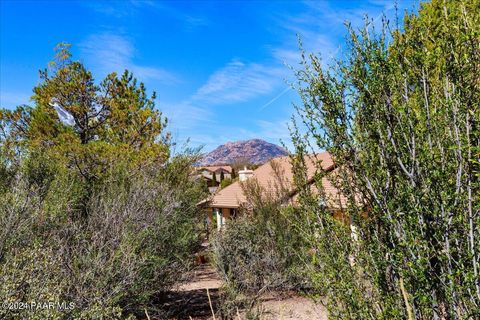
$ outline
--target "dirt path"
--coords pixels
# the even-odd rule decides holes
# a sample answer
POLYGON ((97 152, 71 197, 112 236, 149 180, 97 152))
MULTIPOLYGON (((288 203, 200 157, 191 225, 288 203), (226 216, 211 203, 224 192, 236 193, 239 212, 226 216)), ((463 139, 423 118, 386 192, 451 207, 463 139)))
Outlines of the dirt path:
POLYGON ((287 295, 281 294, 283 295, 277 295, 263 296, 261 299, 261 304, 265 312, 262 319, 274 320, 328 320, 326 309, 320 304, 318 304, 308 298, 296 295, 296 294, 287 295))
POLYGON ((219 289, 222 284, 222 282, 215 269, 211 265, 207 264, 202 264, 197 267, 192 271, 190 281, 180 285, 178 289, 180 291, 188 291, 202 289, 219 289))
MULTIPOLYGON (((222 285, 222 281, 215 269, 208 263, 204 263, 199 265, 188 274, 184 280, 180 282, 176 288, 168 293, 164 305, 169 309, 170 313, 176 315, 171 319, 203 320, 212 319, 212 308, 215 313, 219 307, 219 290, 222 285)), ((283 293, 279 294, 271 293, 263 295, 259 300, 263 314, 262 319, 271 320, 327 320, 327 313, 324 307, 320 304, 316 303, 310 299, 294 294, 283 293)))
POLYGON ((165 305, 171 313, 176 315, 173 319, 177 319, 181 320, 186 319, 201 320, 208 319, 212 319, 212 307, 215 312, 219 305, 219 289, 222 283, 214 268, 208 264, 204 264, 197 267, 189 273, 187 280, 179 284, 180 285, 169 293, 166 300, 165 305))

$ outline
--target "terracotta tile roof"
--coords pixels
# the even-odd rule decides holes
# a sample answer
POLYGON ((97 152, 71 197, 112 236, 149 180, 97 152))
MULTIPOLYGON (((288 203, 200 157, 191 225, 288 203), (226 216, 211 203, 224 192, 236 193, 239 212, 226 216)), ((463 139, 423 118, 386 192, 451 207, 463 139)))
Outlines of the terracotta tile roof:
MULTIPOLYGON (((284 156, 273 159, 255 170, 249 179, 256 179, 259 185, 264 188, 267 192, 274 192, 274 189, 280 184, 291 193, 293 201, 295 201, 296 195, 293 185, 293 173, 289 156, 284 156), (281 173, 282 178, 279 181, 277 173, 281 173)), ((237 181, 216 193, 210 200, 208 205, 211 207, 226 208, 237 208, 248 201, 247 200, 242 190, 241 183, 237 181)), ((333 172, 335 167, 331 156, 328 152, 325 152, 314 155, 305 156, 305 162, 307 169, 307 175, 310 180, 316 172, 316 162, 321 161, 323 170, 333 172)), ((328 206, 333 207, 338 207, 345 203, 346 199, 340 196, 340 192, 335 188, 327 178, 323 178, 322 182, 329 200, 328 206)))
POLYGON ((230 173, 232 172, 232 167, 227 165, 223 165, 225 166, 206 166, 198 167, 197 170, 198 171, 206 170, 212 172, 218 172, 222 169, 230 173))

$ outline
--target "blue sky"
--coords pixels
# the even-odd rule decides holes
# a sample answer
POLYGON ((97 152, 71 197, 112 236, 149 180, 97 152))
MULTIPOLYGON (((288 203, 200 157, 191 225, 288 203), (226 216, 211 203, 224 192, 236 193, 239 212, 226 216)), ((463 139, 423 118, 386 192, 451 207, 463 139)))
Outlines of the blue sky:
MULTIPOLYGON (((147 89, 157 91, 157 106, 170 120, 169 128, 175 140, 181 144, 189 137, 191 146, 204 145, 204 151, 208 151, 227 141, 260 138, 277 144, 281 139, 289 144, 287 123, 294 111, 292 102, 298 101, 297 94, 286 84, 294 78, 286 63, 298 68, 299 56, 296 34, 300 34, 306 51, 321 54, 325 63, 341 55, 346 32, 343 22, 347 19, 354 26, 361 26, 364 13, 379 23, 382 12, 392 19, 395 15, 393 1, 372 0, 358 1, 318 1, 314 2, 288 1, 176 1, 169 2, 151 1, 26 1, 0 0, 0 107, 10 109, 20 104, 28 104, 32 89, 38 82, 38 70, 45 67, 53 55, 53 47, 62 40, 71 43, 74 58, 85 63, 99 81, 111 71, 121 72, 126 68, 134 72, 135 76, 146 84, 147 89)), ((401 12, 418 8, 418 0, 399 0, 398 6, 401 12)))

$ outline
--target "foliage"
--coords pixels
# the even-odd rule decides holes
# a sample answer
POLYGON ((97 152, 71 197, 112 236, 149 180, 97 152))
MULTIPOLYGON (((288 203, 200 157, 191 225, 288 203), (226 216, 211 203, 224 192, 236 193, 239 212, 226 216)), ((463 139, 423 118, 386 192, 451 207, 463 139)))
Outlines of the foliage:
POLYGON ((288 222, 279 211, 268 211, 264 209, 263 213, 276 214, 278 217, 254 217, 242 216, 233 221, 229 221, 228 227, 214 238, 214 245, 217 267, 228 284, 243 292, 255 293, 261 290, 282 289, 288 290, 304 288, 305 283, 297 277, 295 268, 299 258, 296 250, 299 248, 299 240, 296 234, 291 232, 287 228, 288 222))
MULTIPOLYGON (((303 103, 296 109, 307 132, 303 136, 297 124, 293 123, 292 138, 297 151, 292 160, 296 169, 295 180, 300 191, 301 217, 296 224, 315 253, 311 263, 311 278, 318 294, 326 296, 330 319, 464 319, 480 317, 480 183, 479 179, 480 129, 480 3, 476 1, 455 1, 447 2, 434 0, 430 3, 423 3, 419 14, 406 14, 402 31, 399 27, 391 31, 386 21, 379 33, 367 19, 365 28, 357 32, 350 28, 349 49, 344 59, 325 69, 317 55, 303 55, 303 69, 297 71, 298 87, 303 103), (340 172, 332 182, 339 187, 348 199, 348 206, 345 210, 355 228, 355 232, 334 219, 330 211, 321 206, 322 194, 313 194, 305 186, 306 169, 301 160, 311 146, 331 151, 340 172)), ((321 190, 321 179, 316 179, 317 187, 321 190)), ((318 177, 325 175, 319 167, 318 177)))
MULTIPOLYGON (((13 188, 2 197, 1 214, 3 228, 1 237, 2 253, 1 275, 5 282, 0 296, 3 301, 65 301, 74 303, 75 308, 62 316, 87 319, 102 316, 113 318, 116 314, 124 316, 142 311, 139 307, 143 306, 149 309, 149 314, 162 314, 152 302, 176 280, 179 272, 186 269, 198 242, 196 226, 197 214, 194 199, 198 200, 202 195, 194 184, 183 184, 181 189, 168 180, 169 171, 177 175, 178 163, 186 161, 177 159, 168 164, 167 168, 152 167, 138 173, 134 176, 108 180, 89 200, 87 219, 75 220, 69 217, 69 195, 75 194, 75 184, 61 176, 54 181, 45 197, 40 196, 38 189, 28 186, 27 178, 19 177, 13 188)), ((39 318, 54 317, 52 310, 39 310, 32 315, 39 318)), ((4 314, 10 316, 17 314, 13 312, 4 314)))
POLYGON ((127 70, 120 78, 114 73, 109 74, 99 85, 95 84, 93 76, 81 62, 71 60, 69 45, 61 43, 57 46, 54 60, 49 64, 49 68, 40 71, 40 84, 33 89, 34 93, 32 97, 36 107, 19 106, 15 111, 3 110, 0 114, 0 127, 3 134, 0 138, 0 147, 8 151, 9 161, 18 162, 22 157, 27 156, 32 152, 41 152, 56 162, 59 167, 76 172, 82 182, 84 195, 77 207, 85 215, 86 201, 98 184, 109 175, 110 168, 118 162, 133 169, 155 162, 164 163, 169 156, 169 134, 164 132, 167 123, 160 112, 155 109, 155 93, 148 97, 143 83, 139 84, 127 70))
POLYGON ((225 178, 221 181, 220 186, 221 190, 222 189, 228 186, 233 183, 233 180, 229 178, 225 178))
POLYGON ((144 318, 146 309, 149 315, 162 318, 167 316, 156 303, 178 277, 178 273, 189 268, 192 254, 198 247, 198 210, 196 204, 206 196, 204 187, 189 177, 198 154, 188 150, 170 157, 169 134, 164 132, 166 121, 154 107, 155 96, 147 97, 145 88, 126 71, 120 79, 113 73, 97 86, 90 72, 79 62, 71 61, 67 46, 61 45, 50 68, 41 72, 41 82, 34 90, 34 107, 22 106, 12 111, 0 109, 0 276, 2 280, 0 299, 4 302, 63 302, 74 307, 62 310, 57 308, 25 310, 0 309, 0 318, 59 319, 85 319, 144 318))
POLYGON ((245 168, 252 170, 258 169, 257 168, 261 165, 252 163, 248 158, 244 157, 238 157, 230 164, 231 166, 237 173, 245 168))
POLYGON ((265 315, 268 314, 262 305, 257 302, 259 297, 251 294, 247 294, 231 286, 222 286, 220 297, 220 307, 217 313, 218 313, 221 319, 238 319, 253 320, 266 319, 265 315))
MULTIPOLYGON (((275 184, 274 192, 267 192, 254 178, 241 183, 243 190, 251 207, 243 208, 236 219, 228 221, 226 228, 216 235, 213 242, 215 265, 225 281, 223 308, 223 315, 235 315, 236 308, 255 313, 254 306, 261 294, 269 290, 287 291, 292 290, 305 290, 310 286, 304 274, 303 260, 307 258, 308 253, 305 249, 305 243, 298 233, 291 229, 291 221, 298 214, 292 206, 284 207, 280 201, 287 191, 280 188, 281 183, 275 184)), ((283 175, 279 172, 276 178, 281 179, 283 175)), ((276 167, 273 161, 272 167, 276 167)))

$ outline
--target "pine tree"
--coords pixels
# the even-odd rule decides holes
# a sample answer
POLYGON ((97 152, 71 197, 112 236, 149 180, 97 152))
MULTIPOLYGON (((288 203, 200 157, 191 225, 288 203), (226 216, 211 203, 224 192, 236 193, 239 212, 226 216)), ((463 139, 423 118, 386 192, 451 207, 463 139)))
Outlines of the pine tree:
POLYGON ((6 132, 11 132, 11 139, 17 141, 17 147, 28 148, 44 147, 58 159, 63 158, 68 167, 76 167, 81 175, 93 179, 100 178, 101 173, 107 170, 111 161, 126 159, 133 164, 140 162, 165 161, 169 155, 169 134, 165 132, 167 122, 160 111, 155 109, 155 93, 148 97, 144 83, 138 83, 131 73, 126 70, 120 78, 115 72, 110 74, 97 86, 92 74, 81 62, 72 60, 68 44, 60 43, 56 48, 56 53, 48 68, 40 71, 40 83, 33 90, 34 107, 22 106, 13 111, 5 110, 0 113, 0 124, 7 124, 6 132), (79 162, 84 167, 78 167, 79 162))
POLYGON ((155 93, 148 97, 144 83, 139 83, 127 69, 120 78, 115 72, 110 74, 97 86, 92 74, 81 62, 72 60, 68 44, 61 43, 56 48, 56 53, 53 60, 48 67, 40 71, 40 83, 33 89, 34 93, 32 97, 34 106, 21 106, 14 110, 0 110, 0 130, 8 134, 4 137, 0 137, 0 152, 9 145, 8 152, 40 154, 73 173, 82 180, 85 200, 80 201, 86 203, 96 183, 102 180, 110 174, 110 169, 116 164, 128 171, 135 168, 140 170, 143 166, 154 162, 165 163, 169 156, 169 134, 165 132, 167 121, 155 107, 155 93))

